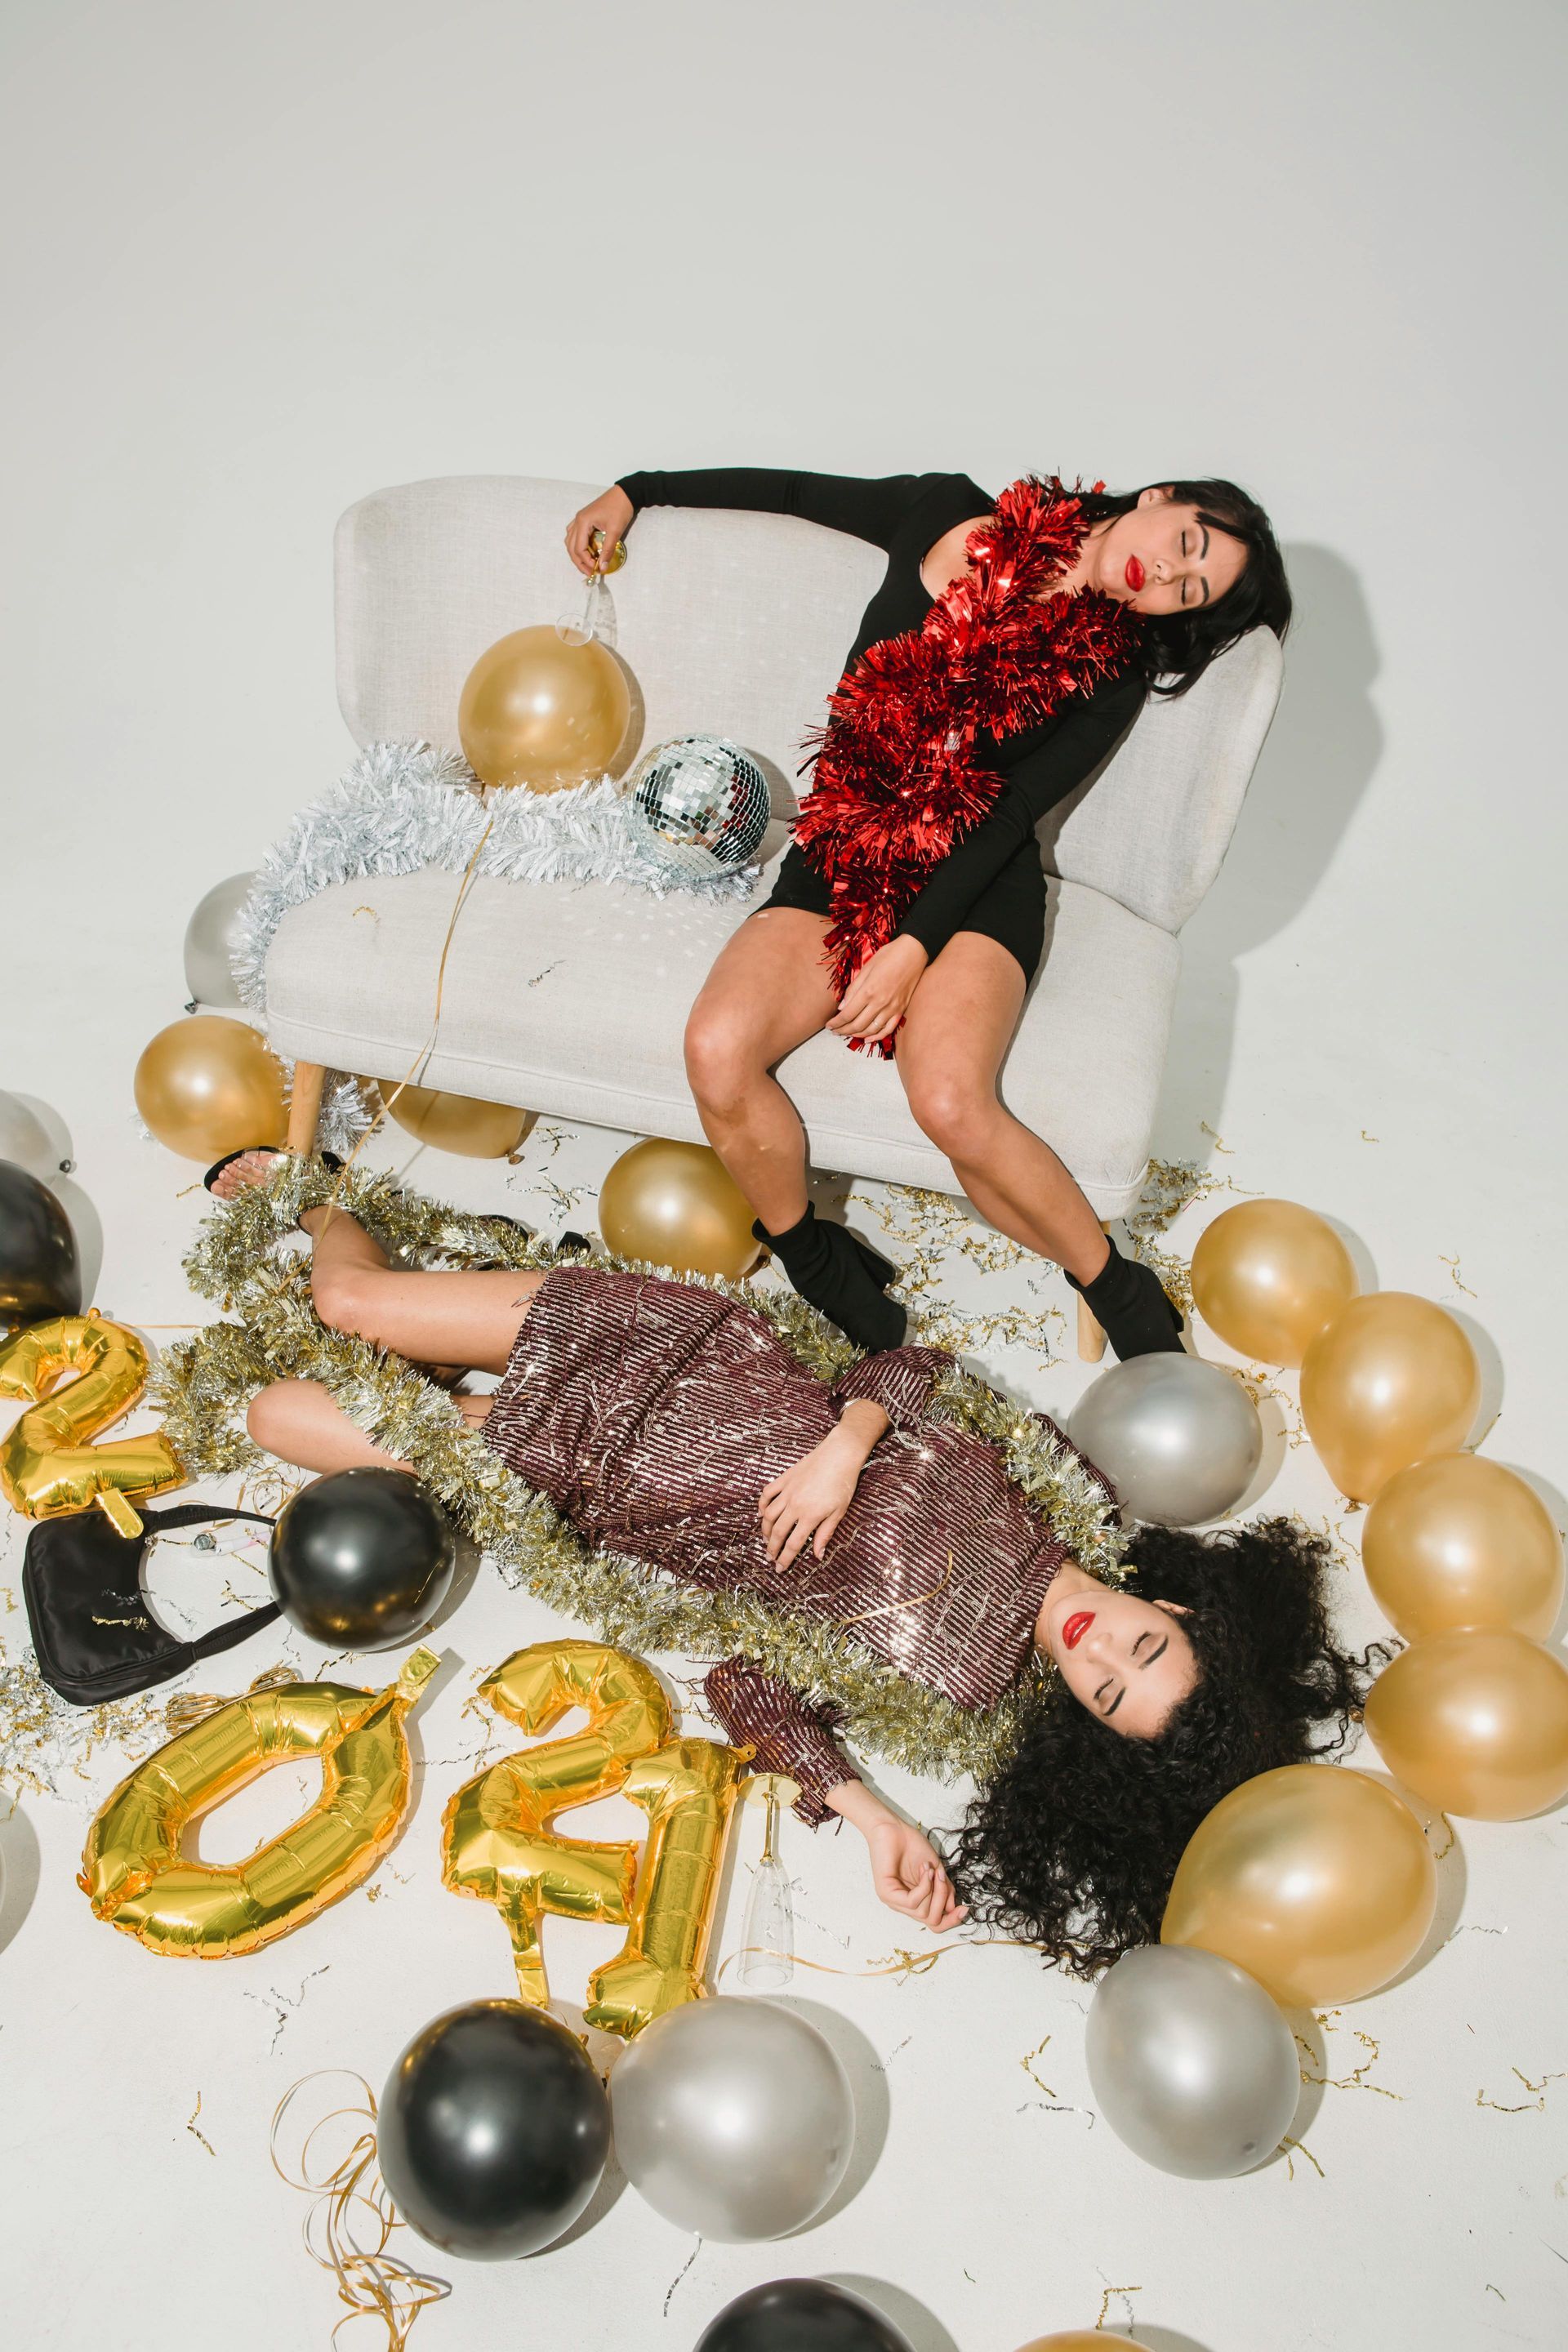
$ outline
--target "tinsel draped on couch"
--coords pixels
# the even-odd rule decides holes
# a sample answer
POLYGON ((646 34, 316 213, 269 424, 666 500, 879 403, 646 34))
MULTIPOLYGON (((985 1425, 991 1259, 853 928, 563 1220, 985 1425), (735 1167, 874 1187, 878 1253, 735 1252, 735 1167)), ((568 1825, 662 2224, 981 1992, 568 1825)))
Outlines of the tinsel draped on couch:
MULTIPOLYGON (((1283 667, 1276 638, 1258 629, 1226 655, 1184 698, 1149 706, 1102 770, 1040 828, 1048 880, 1047 947, 1003 1073, 1008 1107, 1058 1149, 1102 1218, 1123 1214, 1142 1183, 1179 970, 1178 933, 1216 876, 1276 702, 1283 667)), ((685 1020, 704 975, 747 907, 733 900, 657 899, 628 883, 520 882, 481 873, 472 883, 447 957, 438 1037, 419 1076, 424 1085, 618 1130, 702 1140, 681 1057, 685 1020)), ((615 765, 623 773, 640 751, 680 732, 718 732, 747 747, 768 772, 776 818, 788 819, 803 734, 819 719, 885 558, 869 545, 792 517, 653 508, 639 517, 629 562, 613 580, 619 651, 634 681, 631 730, 615 765)), ((355 740, 454 746, 460 686, 478 654, 506 631, 552 617, 581 587, 561 550, 564 525, 595 487, 528 478, 447 478, 392 488, 363 498, 341 519, 334 541, 339 702, 355 740)), ((396 1081, 428 1041, 458 877, 445 866, 339 883, 284 915, 266 959, 267 1025, 276 1048, 298 1063, 293 1143, 308 1149, 322 1067, 396 1081)), ((779 1074, 802 1115, 819 1167, 959 1193, 950 1163, 913 1124, 895 1067, 820 1035, 787 1057, 779 1074)), ((770 828, 761 894, 786 838, 783 821, 770 828)))

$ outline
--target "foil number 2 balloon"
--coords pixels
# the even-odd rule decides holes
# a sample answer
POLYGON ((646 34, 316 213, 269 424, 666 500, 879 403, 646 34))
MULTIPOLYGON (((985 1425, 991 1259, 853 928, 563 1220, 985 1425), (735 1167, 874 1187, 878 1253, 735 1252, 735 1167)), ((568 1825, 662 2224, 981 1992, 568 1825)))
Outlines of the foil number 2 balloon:
POLYGON ((55 1318, 26 1327, 0 1347, 0 1397, 25 1400, 29 1405, 0 1444, 0 1490, 16 1509, 38 1520, 76 1513, 99 1504, 122 1536, 136 1536, 142 1525, 128 1496, 149 1496, 182 1484, 184 1475, 162 1433, 122 1438, 99 1447, 88 1442, 128 1411, 143 1391, 149 1368, 146 1349, 132 1332, 93 1313, 55 1318))
POLYGON ((584 2016, 589 2024, 630 2037, 651 2019, 698 1997, 725 1832, 746 1754, 710 1739, 669 1738, 669 1707, 655 1677, 642 1663, 596 1643, 569 1641, 537 1644, 516 1653, 485 1680, 480 1692, 495 1710, 527 1732, 542 1734, 572 1708, 585 1708, 590 1720, 581 1732, 509 1757, 461 1787, 445 1812, 443 1875, 449 1889, 496 1904, 510 1933, 521 1997, 541 2006, 550 1998, 539 1940, 543 1914, 627 1925, 623 1951, 591 1975, 584 2016), (558 1813, 618 1790, 649 1815, 647 1851, 640 1874, 635 1844, 564 1838, 549 1826, 558 1813))

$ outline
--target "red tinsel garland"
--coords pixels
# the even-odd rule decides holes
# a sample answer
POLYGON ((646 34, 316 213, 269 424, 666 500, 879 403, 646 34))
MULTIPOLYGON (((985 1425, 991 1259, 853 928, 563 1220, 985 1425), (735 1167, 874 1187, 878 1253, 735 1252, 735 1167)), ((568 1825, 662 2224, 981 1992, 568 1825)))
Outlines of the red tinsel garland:
MULTIPOLYGON (((1055 477, 1025 476, 1001 493, 991 518, 965 540, 971 569, 950 586, 920 627, 868 646, 829 698, 829 719, 807 735, 816 778, 796 820, 794 838, 831 887, 834 912, 824 950, 840 1001, 861 963, 893 937, 900 919, 936 866, 987 813, 1005 780, 976 757, 979 737, 1000 738, 1044 721, 1069 694, 1085 694, 1124 666, 1132 641, 1121 604, 1096 591, 1041 595, 1073 565, 1087 526, 1079 499, 1055 477)), ((877 1050, 892 1055, 890 1038, 877 1050)))

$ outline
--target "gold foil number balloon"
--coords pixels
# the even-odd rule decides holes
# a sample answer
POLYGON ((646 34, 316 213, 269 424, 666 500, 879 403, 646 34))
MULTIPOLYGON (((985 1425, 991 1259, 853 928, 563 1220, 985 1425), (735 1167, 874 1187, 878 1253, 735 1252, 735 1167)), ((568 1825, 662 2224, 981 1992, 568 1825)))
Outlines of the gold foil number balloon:
POLYGON ((329 1684, 292 1685, 237 1698, 164 1746, 121 1783, 91 1824, 79 1882, 96 1913, 161 1956, 215 1958, 256 1951, 295 1928, 365 1880, 396 1840, 410 1797, 409 1755, 403 1717, 439 1661, 433 1652, 420 1648, 406 1660, 395 1685, 376 1693, 329 1684), (184 1859, 180 1842, 190 1822, 280 1762, 314 1757, 322 1762, 321 1795, 301 1819, 237 1864, 210 1865, 184 1859))
POLYGON ((1353 1298, 1311 1342, 1301 1362, 1300 1403, 1306 1431, 1342 1492, 1354 1500, 1369 1501, 1395 1473, 1433 1454, 1452 1451, 1464 1442, 1479 1407, 1481 1381, 1474 1351, 1459 1324, 1440 1307, 1415 1295, 1389 1292, 1353 1298))
POLYGON ((1540 1639, 1549 1634, 1557 1619, 1564 1590, 1563 1543, 1548 1508, 1525 1481, 1498 1463, 1465 1452, 1436 1455, 1397 1473, 1381 1488, 1366 1517, 1361 1551, 1369 1586, 1392 1625, 1407 1639, 1463 1627, 1509 1628, 1540 1639))
POLYGON ((247 1146, 282 1145, 287 1127, 284 1072, 258 1033, 245 1023, 219 1014, 197 1014, 173 1024, 153 1036, 138 1061, 134 1080, 135 1103, 142 1118, 158 1140, 181 1156, 205 1162, 247 1146))
POLYGON ((424 1143, 463 1157, 504 1158, 516 1151, 536 1116, 525 1109, 409 1085, 386 1085, 382 1088, 387 1113, 400 1127, 424 1143))
POLYGON ((1384 1670, 1367 1696, 1366 1726, 1390 1769, 1432 1805, 1452 1815, 1512 1821, 1539 1811, 1568 1794, 1568 1669, 1550 1652, 1516 1631, 1497 1629, 1442 1633, 1416 1641, 1384 1670))
POLYGON ((155 1432, 96 1446, 89 1442, 132 1407, 143 1391, 148 1371, 147 1351, 134 1333, 93 1313, 29 1325, 0 1346, 0 1397, 26 1400, 30 1405, 0 1442, 0 1489, 15 1508, 37 1520, 69 1515, 99 1505, 123 1536, 137 1536, 142 1524, 129 1497, 147 1498, 183 1483, 184 1475, 164 1434, 155 1432))
POLYGON ((615 1162, 603 1182, 599 1201, 599 1229, 608 1247, 618 1255, 680 1271, 738 1277, 758 1256, 751 1207, 716 1154, 708 1147, 651 1138, 632 1147, 615 1162))
POLYGON ((1181 1857, 1160 1931, 1162 1943, 1196 1945, 1229 1959, 1256 1978, 1285 2007, 1321 2007, 1355 2000, 1384 1984, 1415 1955, 1432 1922, 1436 1895, 1436 1866, 1419 1822, 1407 1806, 1380 1782, 1361 1772, 1323 1764, 1302 1764, 1264 1772, 1232 1790, 1202 1822, 1181 1857))
POLYGON ((1204 1231, 1193 1255, 1191 1276, 1194 1306, 1216 1334, 1242 1354, 1280 1366, 1300 1366, 1308 1345, 1359 1289, 1354 1265, 1342 1242, 1322 1218, 1300 1205, 1281 1200, 1261 1199, 1229 1207, 1204 1231))
POLYGON ((630 2036, 657 2014, 699 1996, 725 1829, 744 1759, 732 1748, 702 1739, 669 1741, 669 1709, 656 1678, 641 1662, 596 1643, 569 1641, 537 1644, 514 1654, 481 1685, 481 1694, 499 1713, 529 1732, 545 1732, 569 1709, 586 1708, 589 1724, 572 1737, 517 1753, 464 1785, 448 1803, 444 1819, 443 1877, 451 1890, 494 1903, 509 1928, 521 1999, 542 2006, 550 1997, 539 1938, 543 1914, 628 1925, 626 1949, 589 1979, 588 2022, 630 2036), (564 1838, 550 1826, 558 1813, 619 1790, 648 1812, 650 1829, 640 1874, 634 1843, 564 1838))
POLYGON ((631 705, 626 677, 612 653, 595 638, 573 643, 552 624, 516 630, 483 652, 464 683, 459 704, 458 730, 463 750, 474 772, 486 784, 554 792, 606 773, 627 730, 631 705))

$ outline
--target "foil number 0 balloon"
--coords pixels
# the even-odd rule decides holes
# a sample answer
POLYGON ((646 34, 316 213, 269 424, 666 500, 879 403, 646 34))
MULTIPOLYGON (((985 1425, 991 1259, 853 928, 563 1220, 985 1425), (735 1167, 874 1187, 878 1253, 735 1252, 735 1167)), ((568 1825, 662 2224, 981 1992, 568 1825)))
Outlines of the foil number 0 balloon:
POLYGON ((520 1997, 540 2006, 550 1998, 539 1939, 543 1914, 628 1925, 624 1950, 589 1978, 586 2022, 630 2037, 654 2018, 699 1996, 725 1830, 746 1755, 700 1738, 670 1739, 668 1706, 654 1675, 640 1662, 598 1643, 570 1641, 537 1644, 516 1653, 485 1680, 480 1693, 496 1711, 525 1731, 542 1734, 572 1708, 586 1708, 589 1723, 578 1734, 510 1756, 464 1785, 450 1801, 444 1820, 443 1878, 452 1891, 496 1904, 511 1936, 520 1997), (564 1838, 549 1826, 558 1813, 618 1790, 649 1815, 647 1853, 639 1874, 635 1844, 564 1838))
POLYGON ((137 1536, 142 1524, 127 1496, 149 1496, 183 1484, 184 1474, 162 1433, 123 1438, 98 1447, 88 1442, 128 1411, 143 1391, 148 1372, 147 1350, 132 1332, 93 1313, 58 1318, 24 1328, 0 1348, 0 1397, 26 1400, 29 1404, 0 1444, 0 1490, 16 1509, 39 1520, 78 1513, 98 1503, 122 1536, 137 1536))
POLYGON ((395 1684, 377 1693, 329 1684, 292 1685, 251 1694, 229 1703, 155 1752, 117 1788, 91 1824, 79 1881, 97 1914, 162 1956, 218 1958, 259 1950, 362 1883, 391 1848, 403 1823, 410 1795, 409 1754, 402 1719, 438 1663, 435 1652, 419 1648, 405 1661, 395 1684), (211 1866, 184 1858, 180 1840, 189 1822, 279 1762, 321 1758, 323 1783, 318 1800, 299 1821, 237 1864, 211 1866))

